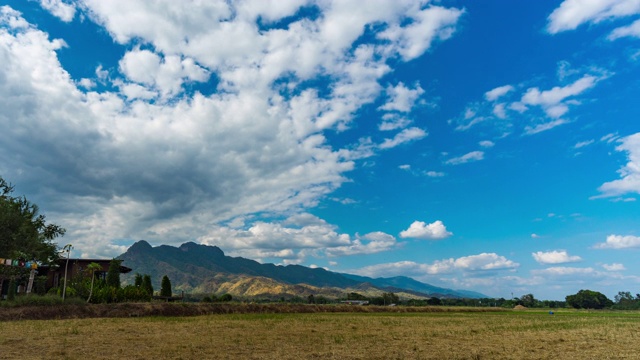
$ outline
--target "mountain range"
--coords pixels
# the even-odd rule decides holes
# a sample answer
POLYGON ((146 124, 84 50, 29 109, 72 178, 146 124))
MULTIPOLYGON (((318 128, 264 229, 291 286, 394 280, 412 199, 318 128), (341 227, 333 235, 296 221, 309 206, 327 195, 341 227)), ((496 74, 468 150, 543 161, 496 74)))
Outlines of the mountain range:
POLYGON ((235 297, 256 298, 306 297, 310 295, 332 298, 344 297, 348 293, 354 292, 368 297, 379 296, 384 292, 393 292, 402 298, 485 298, 485 295, 475 292, 442 288, 423 283, 407 277, 375 278, 333 272, 320 268, 313 268, 297 265, 286 265, 264 264, 246 258, 226 256, 220 248, 188 242, 178 247, 164 245, 153 247, 146 241, 140 240, 132 245, 126 252, 118 257, 123 265, 133 269, 132 273, 123 276, 124 282, 131 282, 135 273, 151 275, 154 288, 159 290, 161 278, 166 274, 172 282, 174 292, 183 291, 187 293, 216 294, 229 293, 235 297))

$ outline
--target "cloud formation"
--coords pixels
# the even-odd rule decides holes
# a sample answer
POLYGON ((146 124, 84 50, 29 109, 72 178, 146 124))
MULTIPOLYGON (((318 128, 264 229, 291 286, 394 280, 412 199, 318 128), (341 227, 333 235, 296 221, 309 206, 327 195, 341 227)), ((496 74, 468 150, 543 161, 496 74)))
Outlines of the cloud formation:
POLYGON ((435 261, 429 264, 423 264, 410 261, 405 261, 381 264, 365 267, 355 272, 359 274, 372 277, 377 277, 382 276, 387 277, 401 275, 405 275, 414 276, 418 278, 423 278, 428 275, 442 275, 459 273, 470 275, 481 272, 488 271, 498 271, 511 270, 519 267, 519 264, 495 253, 481 253, 481 254, 465 256, 458 258, 452 258, 435 261))
POLYGON ((570 70, 567 62, 561 62, 558 76, 563 85, 557 85, 543 91, 539 86, 529 87, 524 90, 522 85, 504 85, 488 91, 484 94, 484 100, 470 103, 461 115, 451 121, 457 131, 467 131, 482 124, 493 127, 503 136, 507 135, 519 129, 522 135, 534 135, 571 122, 566 116, 572 107, 578 106, 582 103, 578 97, 594 87, 601 81, 613 74, 603 69, 592 68, 586 73, 576 70, 570 70), (516 128, 518 123, 522 124, 520 129, 516 128), (581 74, 579 78, 575 77, 581 74))
POLYGON ((621 144, 616 147, 617 151, 626 153, 628 160, 625 166, 618 170, 621 179, 619 179, 604 183, 598 189, 602 194, 598 197, 611 197, 631 193, 640 194, 640 133, 636 133, 617 140, 621 144))
POLYGON ((483 160, 484 158, 484 152, 482 151, 473 151, 459 157, 455 157, 448 160, 444 163, 451 165, 457 165, 464 164, 470 162, 483 160))
POLYGON ((621 249, 636 248, 640 248, 640 237, 629 235, 624 236, 620 235, 609 235, 604 243, 599 243, 594 246, 594 248, 599 249, 621 249))
MULTIPOLYGON (((372 104, 385 90, 381 83, 394 64, 420 57, 436 43, 452 37, 463 10, 405 0, 379 3, 288 1, 216 1, 197 3, 166 1, 109 1, 84 0, 72 4, 61 1, 42 0, 40 5, 65 22, 78 15, 103 27, 125 54, 116 64, 97 67, 95 78, 73 79, 58 60, 57 51, 67 44, 61 39, 52 39, 8 6, 0 7, 0 78, 3 82, 0 92, 1 153, 8 154, 0 165, 0 172, 13 182, 34 184, 37 199, 48 202, 47 217, 68 227, 66 238, 91 256, 115 256, 124 248, 111 243, 113 239, 146 239, 152 242, 175 243, 196 239, 209 240, 217 237, 210 230, 231 234, 230 249, 246 248, 239 234, 250 236, 250 245, 276 256, 289 255, 278 251, 294 247, 281 243, 276 250, 268 234, 281 234, 296 246, 306 249, 299 233, 253 219, 251 215, 295 213, 313 206, 344 183, 356 160, 426 136, 425 130, 402 123, 392 138, 381 139, 379 145, 358 148, 352 144, 334 148, 326 139, 326 132, 347 131, 359 110, 372 104), (243 230, 228 228, 220 224, 242 217, 248 220, 243 230), (212 94, 198 91, 197 83, 212 87, 212 94), (322 88, 308 85, 320 79, 327 82, 322 88)), ((423 91, 417 83, 412 88, 400 83, 386 86, 388 100, 382 111, 408 114, 423 91)), ((350 246, 350 252, 373 251, 390 246, 391 241, 367 236, 354 240, 328 235, 322 246, 350 246)))
POLYGON ((564 263, 577 262, 583 260, 578 256, 569 256, 566 250, 554 250, 552 251, 544 252, 540 251, 532 253, 533 258, 540 264, 560 264, 564 263))
POLYGON ((552 34, 575 29, 581 25, 587 23, 592 23, 596 24, 606 20, 610 20, 615 18, 628 16, 640 13, 640 1, 636 0, 566 0, 548 16, 548 20, 547 31, 552 34))
POLYGON ((434 222, 429 224, 421 221, 414 221, 407 230, 402 231, 400 234, 400 238, 412 238, 428 240, 437 240, 447 238, 454 234, 448 231, 442 221, 438 220, 434 222))

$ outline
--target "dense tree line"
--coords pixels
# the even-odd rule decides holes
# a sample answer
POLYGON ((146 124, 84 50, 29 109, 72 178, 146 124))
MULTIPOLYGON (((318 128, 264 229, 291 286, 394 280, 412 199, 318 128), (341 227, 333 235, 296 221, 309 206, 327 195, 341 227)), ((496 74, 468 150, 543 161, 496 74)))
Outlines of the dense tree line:
MULTIPOLYGON (((44 215, 39 213, 39 209, 37 205, 29 201, 25 196, 13 196, 14 187, 0 176, 0 258, 18 260, 22 262, 34 262, 40 265, 50 265, 58 259, 58 247, 54 240, 59 237, 64 235, 65 229, 58 225, 47 223, 44 215)), ((23 267, 9 266, 0 266, 0 285, 4 280, 12 281, 16 284, 25 281, 30 270, 23 267)))

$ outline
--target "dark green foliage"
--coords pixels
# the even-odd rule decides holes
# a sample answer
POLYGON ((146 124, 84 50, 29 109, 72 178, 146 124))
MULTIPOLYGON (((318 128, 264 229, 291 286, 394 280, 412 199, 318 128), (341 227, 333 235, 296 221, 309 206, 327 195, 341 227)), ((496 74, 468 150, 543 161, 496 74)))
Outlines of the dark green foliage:
POLYGON ((94 294, 91 298, 91 303, 105 303, 128 302, 147 302, 151 300, 151 296, 145 292, 142 288, 138 288, 133 285, 129 285, 119 289, 108 286, 103 286, 94 290, 94 294))
POLYGON ((358 293, 352 292, 350 293, 348 293, 347 296, 346 300, 368 300, 368 298, 358 293))
POLYGON ((46 293, 46 286, 47 276, 37 276, 34 281, 34 293, 38 295, 45 295, 46 293))
POLYGON ((384 305, 397 304, 400 302, 399 298, 395 293, 391 292, 385 292, 387 293, 383 293, 382 297, 384 302, 384 305))
POLYGON ((9 283, 8 291, 7 296, 7 300, 10 301, 14 301, 16 296, 17 290, 17 284, 15 280, 13 279, 11 279, 9 283))
POLYGON ((566 304, 577 309, 601 309, 612 306, 613 302, 600 292, 588 290, 580 290, 577 294, 566 296, 566 304))
MULTIPOLYGON (((12 197, 14 187, 0 176, 0 257, 25 260, 36 260, 49 265, 58 258, 57 244, 52 241, 65 233, 65 229, 55 224, 47 224, 44 215, 39 214, 38 206, 30 202, 24 197, 12 197)), ((0 266, 0 279, 12 279, 16 281, 21 280, 28 275, 29 269, 7 266, 0 266)))
POLYGON ((137 273, 135 275, 134 282, 134 286, 139 288, 142 287, 143 278, 141 274, 137 273))
POLYGON ((520 301, 523 306, 531 308, 536 306, 537 301, 533 294, 528 294, 521 296, 520 301))
POLYGON ((0 301, 0 308, 5 307, 39 306, 78 305, 84 305, 84 300, 77 298, 68 298, 63 301, 61 297, 55 294, 51 295, 46 295, 42 296, 33 294, 28 294, 28 295, 16 297, 14 301, 0 301))
POLYGON ((432 297, 427 300, 427 304, 430 305, 442 305, 442 303, 441 299, 436 297, 432 297))
POLYGON ((614 298, 615 305, 613 307, 614 309, 625 310, 640 310, 640 294, 636 294, 635 298, 630 292, 624 292, 620 291, 614 298))
POLYGON ((152 277, 148 274, 143 275, 143 276, 141 288, 150 296, 152 296, 154 291, 152 284, 151 278, 152 277))
POLYGON ((136 287, 131 285, 128 285, 118 291, 118 295, 119 301, 124 302, 146 302, 151 300, 151 296, 148 294, 141 288, 136 287))
POLYGON ((171 283, 167 275, 164 275, 161 281, 161 287, 160 296, 169 297, 173 296, 172 295, 171 283))
POLYGON ((313 294, 310 294, 307 299, 307 302, 310 304, 315 304, 315 298, 313 294))
POLYGON ((202 300, 202 302, 207 303, 211 303, 212 301, 211 297, 207 296, 205 296, 202 300))
POLYGON ((220 296, 219 301, 223 302, 227 302, 232 301, 232 295, 228 294, 222 294, 224 295, 220 296))
POLYGON ((14 190, 13 186, 0 177, 0 240, 0 257, 20 258, 24 260, 37 260, 48 264, 58 258, 57 245, 52 241, 65 233, 65 229, 55 224, 47 224, 44 215, 39 214, 38 206, 30 202, 24 197, 15 197, 11 195, 14 190))
POLYGON ((107 286, 112 287, 118 289, 121 287, 120 276, 120 268, 121 260, 112 259, 110 263, 109 268, 107 273, 106 282, 107 286))

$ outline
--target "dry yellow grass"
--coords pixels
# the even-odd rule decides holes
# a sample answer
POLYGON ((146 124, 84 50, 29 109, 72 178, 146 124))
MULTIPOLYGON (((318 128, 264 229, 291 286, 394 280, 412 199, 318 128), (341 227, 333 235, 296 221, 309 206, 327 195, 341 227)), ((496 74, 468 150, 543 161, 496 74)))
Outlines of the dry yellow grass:
POLYGON ((640 315, 635 313, 596 313, 562 312, 553 316, 543 312, 524 311, 499 313, 322 313, 300 314, 235 314, 188 317, 116 318, 0 322, 0 358, 5 359, 253 359, 626 359, 636 359, 640 354, 640 315))

